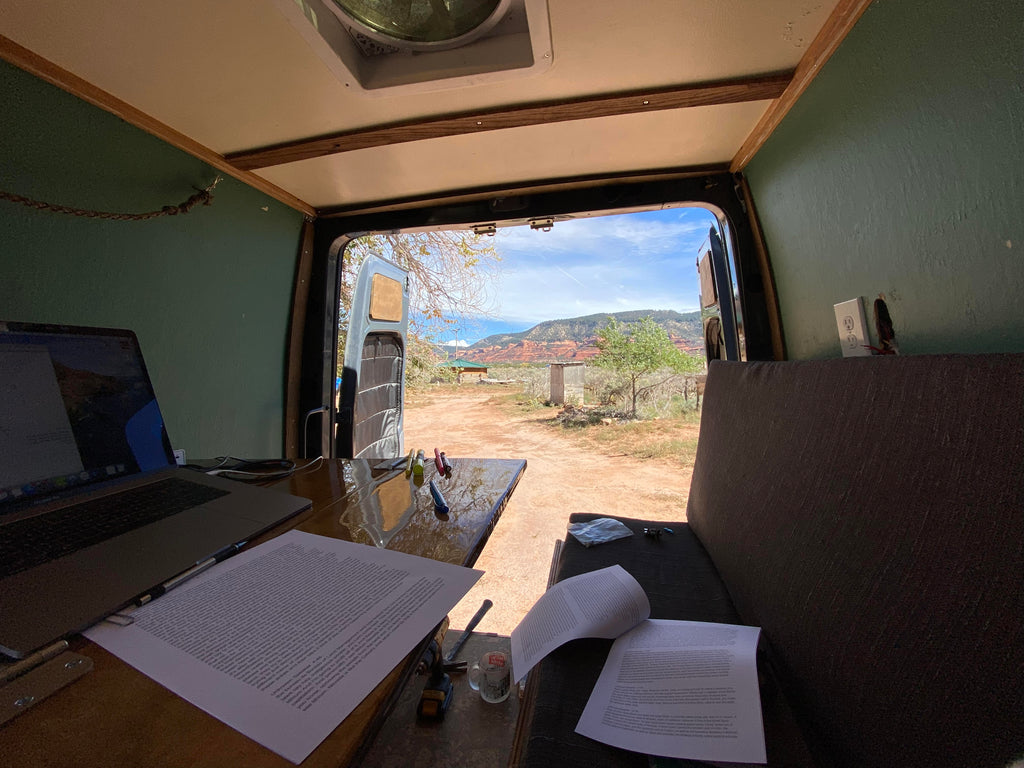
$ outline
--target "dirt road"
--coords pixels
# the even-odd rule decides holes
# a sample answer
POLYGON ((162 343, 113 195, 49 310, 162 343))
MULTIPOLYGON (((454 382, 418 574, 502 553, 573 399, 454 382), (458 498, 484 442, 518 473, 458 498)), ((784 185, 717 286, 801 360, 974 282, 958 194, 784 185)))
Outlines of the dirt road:
POLYGON ((570 512, 595 512, 652 520, 683 521, 691 474, 660 462, 594 454, 585 451, 575 441, 538 422, 554 417, 555 409, 512 416, 494 402, 495 390, 479 385, 465 385, 456 393, 443 392, 428 399, 420 397, 407 404, 405 423, 406 447, 441 448, 451 457, 527 458, 527 469, 475 566, 486 573, 450 616, 453 629, 463 628, 486 597, 495 603, 477 629, 507 636, 545 589, 555 540, 564 539, 570 512))

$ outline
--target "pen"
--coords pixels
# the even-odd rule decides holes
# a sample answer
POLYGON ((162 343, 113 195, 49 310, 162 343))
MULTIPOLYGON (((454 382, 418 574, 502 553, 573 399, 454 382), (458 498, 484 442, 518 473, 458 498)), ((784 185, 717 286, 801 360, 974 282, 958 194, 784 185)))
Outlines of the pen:
POLYGON ((0 686, 24 674, 57 656, 69 647, 67 640, 61 640, 34 653, 0 670, 0 686))
POLYGON ((436 446, 434 450, 434 454, 435 464, 439 475, 445 475, 445 470, 444 466, 439 449, 436 446))
POLYGON ((203 572, 214 565, 237 553, 247 542, 243 541, 224 548, 206 560, 200 562, 178 575, 155 588, 150 592, 137 600, 137 605, 141 606, 162 595, 203 572))

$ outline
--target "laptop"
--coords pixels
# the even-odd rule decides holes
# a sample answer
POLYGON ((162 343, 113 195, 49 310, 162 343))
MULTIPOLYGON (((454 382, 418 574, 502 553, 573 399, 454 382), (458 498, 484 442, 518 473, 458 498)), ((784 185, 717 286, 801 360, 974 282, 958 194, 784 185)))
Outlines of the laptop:
POLYGON ((90 626, 198 563, 254 537, 312 505, 310 501, 269 488, 260 488, 178 467, 135 334, 127 330, 0 322, 0 651, 16 659, 90 626))

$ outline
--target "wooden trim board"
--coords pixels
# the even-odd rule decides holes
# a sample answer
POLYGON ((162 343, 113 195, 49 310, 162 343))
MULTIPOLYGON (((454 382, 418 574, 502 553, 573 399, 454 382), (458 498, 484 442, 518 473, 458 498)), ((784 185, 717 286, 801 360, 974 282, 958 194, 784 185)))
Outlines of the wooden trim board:
POLYGON ((730 165, 730 171, 734 173, 742 171, 773 132, 839 46, 873 0, 840 0, 803 56, 788 87, 772 104, 738 150, 730 165))
POLYGON ((601 187, 610 184, 630 184, 665 181, 729 173, 726 164, 672 168, 643 172, 540 179, 521 185, 504 186, 496 185, 485 187, 456 189, 423 196, 363 202, 347 206, 322 207, 319 212, 319 219, 357 216, 445 205, 454 205, 477 202, 494 198, 556 193, 601 187))
POLYGON ((774 277, 763 233, 747 178, 741 175, 739 180, 740 190, 747 209, 747 214, 750 225, 764 292, 772 345, 773 359, 780 361, 787 359, 781 316, 774 277))
POLYGON ((794 73, 788 72, 710 83, 599 96, 555 102, 531 104, 403 122, 289 142, 268 147, 228 154, 225 158, 239 169, 251 170, 373 147, 542 124, 683 108, 775 99, 782 95, 790 83, 794 73))
POLYGON ((316 209, 298 198, 257 175, 241 170, 218 153, 159 121, 126 102, 99 88, 0 34, 0 58, 17 67, 73 95, 122 119, 134 126, 199 159, 217 169, 266 194, 284 204, 309 216, 316 216, 316 209))
POLYGON ((305 445, 299 445, 302 438, 301 428, 300 393, 302 367, 303 337, 305 328, 313 261, 314 229, 313 222, 307 219, 302 226, 300 251, 296 271, 287 355, 287 368, 285 410, 285 458, 297 458, 304 455, 305 445))

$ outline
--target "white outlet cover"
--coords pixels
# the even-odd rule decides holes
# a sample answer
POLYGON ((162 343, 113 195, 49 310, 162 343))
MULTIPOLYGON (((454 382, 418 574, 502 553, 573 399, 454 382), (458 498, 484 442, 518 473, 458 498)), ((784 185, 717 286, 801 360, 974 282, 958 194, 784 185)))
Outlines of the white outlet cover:
POLYGON ((843 357, 870 356, 871 352, 868 345, 865 314, 861 299, 857 298, 834 305, 837 326, 843 357))

